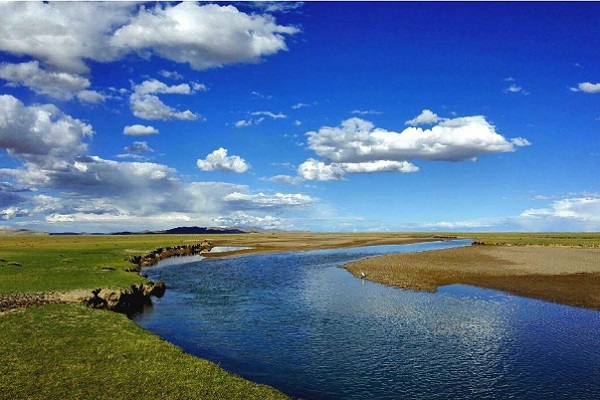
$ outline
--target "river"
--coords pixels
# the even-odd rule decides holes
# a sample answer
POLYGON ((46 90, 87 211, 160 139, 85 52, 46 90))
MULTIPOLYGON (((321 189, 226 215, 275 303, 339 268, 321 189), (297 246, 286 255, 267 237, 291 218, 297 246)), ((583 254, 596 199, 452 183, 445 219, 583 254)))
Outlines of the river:
POLYGON ((155 300, 152 308, 134 318, 138 324, 195 355, 213 361, 227 370, 253 381, 276 387, 290 396, 311 399, 589 399, 600 397, 600 312, 560 305, 462 285, 443 287, 436 294, 403 290, 357 279, 339 266, 351 261, 381 254, 432 250, 468 245, 469 241, 440 242, 256 255, 228 258, 169 260, 147 270, 150 279, 166 281, 168 289, 164 297, 155 300))

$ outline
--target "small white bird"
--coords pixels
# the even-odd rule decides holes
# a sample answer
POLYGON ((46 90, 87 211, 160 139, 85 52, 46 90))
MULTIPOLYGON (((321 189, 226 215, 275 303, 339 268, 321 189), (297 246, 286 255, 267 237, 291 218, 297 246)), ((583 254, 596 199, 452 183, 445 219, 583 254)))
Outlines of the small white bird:
POLYGON ((366 278, 367 274, 363 271, 359 272, 361 273, 361 279, 362 279, 366 278))

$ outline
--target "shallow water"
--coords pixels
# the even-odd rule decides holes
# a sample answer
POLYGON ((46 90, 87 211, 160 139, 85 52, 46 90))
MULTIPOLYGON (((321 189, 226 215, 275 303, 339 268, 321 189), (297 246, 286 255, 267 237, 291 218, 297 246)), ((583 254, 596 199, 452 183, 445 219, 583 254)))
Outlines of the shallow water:
POLYGON ((465 240, 397 246, 376 246, 359 248, 257 255, 226 259, 205 259, 184 264, 162 263, 147 271, 150 279, 166 281, 168 289, 164 297, 155 301, 154 308, 134 318, 138 324, 195 355, 214 361, 226 369, 253 381, 274 386, 291 396, 309 399, 451 399, 591 399, 600 397, 600 312, 591 311, 508 295, 499 292, 458 285, 441 288, 436 294, 406 291, 357 279, 339 266, 349 261, 379 254, 428 250, 469 244, 465 240))

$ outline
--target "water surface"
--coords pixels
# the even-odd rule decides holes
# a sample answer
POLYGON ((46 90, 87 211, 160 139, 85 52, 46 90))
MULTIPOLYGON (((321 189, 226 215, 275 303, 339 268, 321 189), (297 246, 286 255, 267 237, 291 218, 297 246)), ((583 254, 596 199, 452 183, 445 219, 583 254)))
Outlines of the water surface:
POLYGON ((600 313, 592 311, 507 295, 499 292, 458 285, 441 288, 436 294, 406 291, 357 279, 339 266, 347 262, 378 254, 419 251, 466 245, 467 241, 444 242, 256 255, 226 259, 204 259, 183 264, 161 263, 147 272, 151 279, 166 281, 168 290, 150 311, 135 317, 140 325, 197 356, 214 361, 226 369, 253 381, 274 386, 291 396, 309 399, 447 399, 451 398, 476 399, 591 399, 600 396, 600 313))

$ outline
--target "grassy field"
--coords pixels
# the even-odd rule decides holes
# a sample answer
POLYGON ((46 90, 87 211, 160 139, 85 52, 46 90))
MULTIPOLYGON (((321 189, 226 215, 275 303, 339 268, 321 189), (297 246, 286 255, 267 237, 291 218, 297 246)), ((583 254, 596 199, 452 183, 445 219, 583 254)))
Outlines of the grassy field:
POLYGON ((471 233, 473 234, 463 233, 462 236, 466 236, 489 245, 527 245, 550 246, 596 247, 600 247, 600 233, 471 233))

